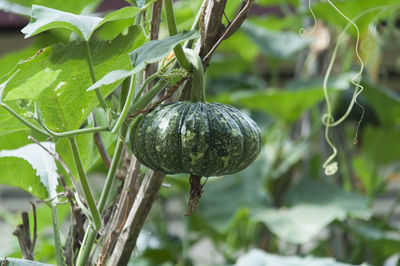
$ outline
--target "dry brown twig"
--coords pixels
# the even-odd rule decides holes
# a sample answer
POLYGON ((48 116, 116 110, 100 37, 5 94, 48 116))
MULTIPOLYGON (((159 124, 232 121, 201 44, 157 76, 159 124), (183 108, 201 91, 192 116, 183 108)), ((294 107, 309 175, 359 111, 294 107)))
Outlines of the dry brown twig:
MULTIPOLYGON (((204 64, 208 64, 209 60, 210 60, 212 55, 220 44, 222 43, 222 41, 228 38, 234 33, 236 32, 247 17, 248 12, 253 2, 253 0, 247 0, 246 4, 243 6, 239 12, 231 22, 227 19, 228 21, 228 26, 221 37, 219 39, 214 45, 212 48, 202 60, 204 64)), ((224 11, 223 14, 226 16, 224 11)))
POLYGON ((34 260, 33 252, 34 250, 34 245, 36 242, 37 234, 36 229, 37 231, 37 226, 36 209, 34 208, 34 241, 32 242, 30 234, 30 231, 29 216, 27 212, 22 212, 21 214, 22 220, 22 224, 19 224, 13 234, 17 237, 20 248, 22 255, 23 258, 27 260, 34 260))
POLYGON ((31 251, 33 253, 35 245, 36 245, 37 237, 37 220, 36 207, 34 203, 32 202, 30 202, 30 203, 32 207, 34 221, 33 232, 33 237, 31 251))
POLYGON ((167 94, 153 104, 149 106, 149 107, 142 110, 140 110, 130 115, 129 114, 129 118, 133 118, 142 113, 146 113, 151 111, 152 110, 164 101, 172 96, 177 89, 187 80, 187 77, 183 78, 174 85, 172 89, 169 90, 167 94))

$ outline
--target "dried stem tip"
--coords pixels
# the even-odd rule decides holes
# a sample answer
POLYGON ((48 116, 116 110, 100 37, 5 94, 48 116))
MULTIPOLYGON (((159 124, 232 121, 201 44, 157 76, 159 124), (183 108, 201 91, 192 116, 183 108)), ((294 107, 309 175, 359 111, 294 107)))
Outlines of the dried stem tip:
POLYGON ((184 215, 189 216, 194 212, 196 214, 198 213, 198 209, 199 201, 202 195, 203 191, 203 186, 206 184, 201 184, 201 176, 194 175, 192 174, 189 179, 190 185, 190 193, 188 205, 189 211, 190 212, 184 215))

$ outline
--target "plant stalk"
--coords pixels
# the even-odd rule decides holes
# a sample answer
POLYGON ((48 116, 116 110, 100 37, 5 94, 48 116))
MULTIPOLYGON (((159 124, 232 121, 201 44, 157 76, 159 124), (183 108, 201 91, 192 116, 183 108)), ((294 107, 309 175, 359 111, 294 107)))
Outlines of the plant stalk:
POLYGON ((193 69, 192 80, 192 84, 190 100, 192 102, 205 102, 205 92, 204 71, 202 61, 197 53, 193 50, 189 49, 185 49, 184 51, 187 57, 192 65, 193 69))
POLYGON ((99 230, 101 227, 101 221, 100 214, 97 208, 91 192, 84 168, 81 159, 75 137, 70 137, 69 139, 74 158, 79 177, 85 197, 86 200, 92 217, 90 218, 93 220, 96 230, 99 230))
MULTIPOLYGON (((103 212, 107 199, 111 190, 112 186, 120 161, 122 154, 125 141, 125 137, 128 131, 128 128, 123 122, 120 131, 120 136, 117 142, 116 148, 113 156, 109 171, 108 172, 105 184, 99 201, 98 208, 99 213, 103 212)), ((98 231, 90 224, 88 228, 87 227, 88 233, 85 244, 80 250, 78 255, 77 266, 84 266, 86 263, 90 254, 93 245, 98 231)))
POLYGON ((128 94, 126 98, 125 103, 116 123, 114 127, 111 131, 112 134, 116 134, 118 132, 122 125, 124 123, 129 110, 129 108, 132 102, 133 97, 134 99, 135 89, 135 79, 133 76, 130 78, 130 82, 128 94))
POLYGON ((61 243, 61 238, 60 234, 59 221, 57 212, 56 205, 51 202, 50 201, 50 205, 52 217, 53 230, 54 238, 54 244, 56 259, 57 266, 64 266, 65 264, 65 259, 63 255, 63 249, 61 243))
POLYGON ((62 137, 71 137, 79 135, 93 133, 97 132, 108 131, 110 127, 106 126, 96 127, 86 128, 75 130, 63 132, 59 133, 52 131, 43 124, 40 125, 47 131, 48 135, 49 134, 53 137, 61 138, 62 137))
POLYGON ((139 98, 135 102, 129 109, 129 114, 133 114, 142 109, 146 107, 156 95, 162 91, 168 84, 168 83, 169 82, 164 79, 160 79, 146 94, 139 98))
POLYGON ((119 137, 112 160, 112 162, 109 169, 104 187, 101 195, 100 198, 98 206, 99 212, 102 213, 103 211, 113 183, 118 167, 120 163, 120 159, 121 159, 125 141, 125 135, 126 137, 128 130, 128 126, 127 128, 126 124, 122 124, 119 137))
MULTIPOLYGON (((165 7, 167 20, 168 28, 170 36, 176 35, 177 33, 177 29, 172 2, 172 0, 165 0, 165 7)), ((174 49, 175 56, 182 67, 188 71, 192 71, 192 66, 189 61, 186 57, 182 47, 181 44, 177 44, 174 49)))
POLYGON ((0 103, 8 112, 25 125, 32 129, 33 130, 37 132, 47 136, 50 137, 51 135, 45 131, 39 128, 30 122, 28 121, 23 117, 14 111, 14 110, 4 103, 0 103))
MULTIPOLYGON (((85 41, 87 52, 88 65, 89 67, 92 83, 94 83, 97 81, 94 70, 94 66, 91 52, 90 48, 89 43, 88 41, 85 41)), ((99 88, 97 88, 95 89, 96 95, 100 104, 104 110, 107 110, 108 107, 106 102, 105 101, 99 88)))

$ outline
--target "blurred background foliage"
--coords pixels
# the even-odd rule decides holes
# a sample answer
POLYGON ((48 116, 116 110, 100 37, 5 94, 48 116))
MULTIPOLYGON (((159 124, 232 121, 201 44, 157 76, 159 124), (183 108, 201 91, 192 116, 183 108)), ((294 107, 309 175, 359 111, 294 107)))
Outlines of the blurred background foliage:
MULTIPOLYGON (((358 48, 365 64, 361 82, 365 89, 358 99, 365 109, 365 115, 358 132, 359 142, 354 146, 353 140, 362 111, 356 105, 347 120, 331 130, 331 136, 338 149, 339 171, 334 175, 326 177, 321 165, 331 152, 324 139, 324 129, 321 118, 325 111, 322 81, 338 37, 348 22, 325 1, 312 1, 317 21, 315 25, 305 0, 257 0, 250 13, 248 20, 235 35, 223 42, 213 57, 207 72, 207 100, 230 104, 242 109, 254 118, 263 131, 263 147, 261 155, 251 166, 239 173, 229 176, 208 178, 198 214, 185 218, 188 186, 187 175, 166 176, 165 184, 141 234, 131 265, 341 265, 366 263, 372 265, 399 265, 400 247, 400 193, 400 6, 398 0, 358 0, 332 1, 350 18, 359 18, 355 21, 360 31, 360 43, 358 48)), ((333 100, 334 116, 340 117, 349 105, 354 89, 350 81, 360 67, 355 55, 356 31, 351 26, 339 48, 328 90, 333 100)), ((95 11, 100 1, 84 0, 53 1, 0 1, 0 9, 26 16, 31 4, 39 4, 79 14, 95 11)), ((35 54, 38 49, 57 42, 67 42, 70 36, 60 29, 38 35, 28 47, 7 54, 0 58, 0 76, 7 74, 17 62, 35 54)), ((40 237, 36 251, 36 260, 54 262, 51 233, 51 211, 44 206, 38 209, 38 232, 40 237)), ((11 235, 20 218, 0 206, 0 215, 4 232, 0 252, 1 256, 19 257, 17 239, 11 235)), ((177 0, 175 5, 179 31, 190 28, 201 1, 177 0)), ((0 149, 13 149, 27 144, 26 136, 32 133, 21 127, 15 127, 12 133, 0 134, 0 149)), ((96 176, 102 175, 104 170, 99 164, 98 155, 92 154, 84 161, 96 176)), ((229 0, 226 9, 226 25, 238 9, 241 1, 229 0)), ((68 207, 60 207, 59 216, 67 225, 69 218, 68 207)), ((90 152, 90 140, 82 138, 81 148, 90 152)), ((159 36, 167 36, 165 16, 159 36)))

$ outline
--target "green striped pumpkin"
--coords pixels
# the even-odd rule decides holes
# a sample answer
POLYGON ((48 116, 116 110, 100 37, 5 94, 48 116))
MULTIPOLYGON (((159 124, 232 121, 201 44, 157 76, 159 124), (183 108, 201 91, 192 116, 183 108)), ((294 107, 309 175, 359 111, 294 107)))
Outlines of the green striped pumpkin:
POLYGON ((218 103, 186 102, 175 102, 160 105, 139 119, 133 127, 130 136, 130 141, 133 152, 141 163, 154 170, 168 174, 186 173, 199 176, 217 176, 235 173, 245 168, 253 162, 259 154, 261 146, 261 133, 255 122, 247 116, 232 106, 218 103))

